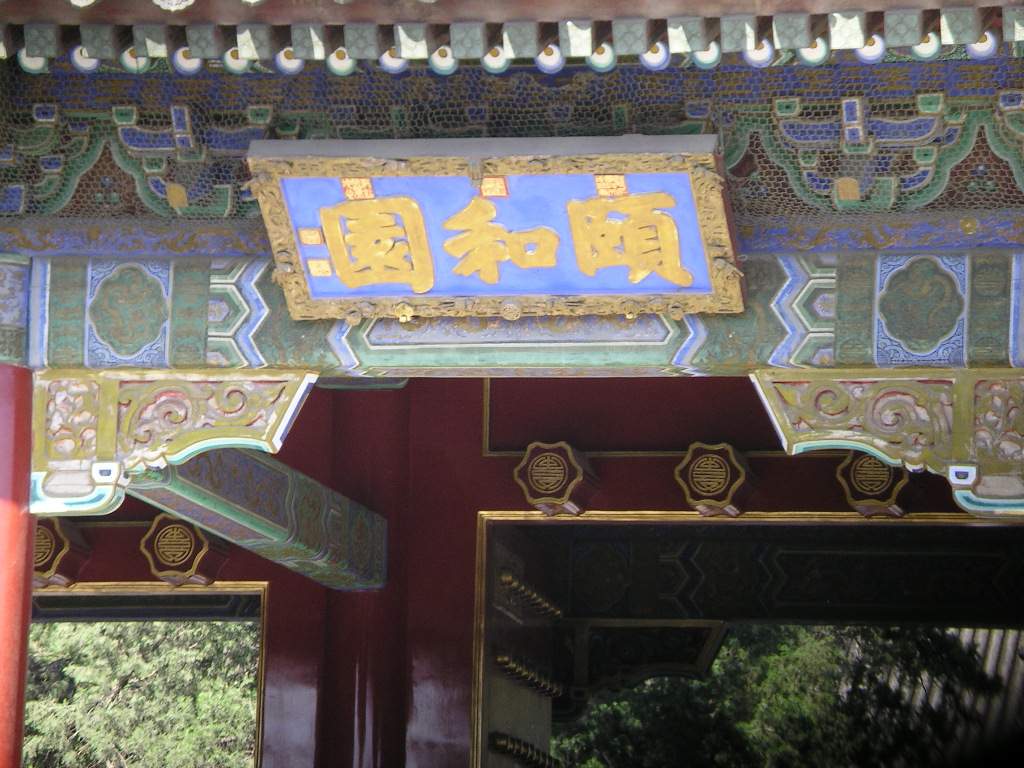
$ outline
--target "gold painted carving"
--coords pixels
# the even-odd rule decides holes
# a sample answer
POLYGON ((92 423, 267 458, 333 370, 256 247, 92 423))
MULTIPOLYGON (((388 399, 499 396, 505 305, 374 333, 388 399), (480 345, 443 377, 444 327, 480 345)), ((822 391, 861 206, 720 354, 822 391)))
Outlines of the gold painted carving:
POLYGON ((98 382, 90 380, 61 379, 46 383, 45 430, 46 457, 51 460, 76 460, 93 455, 96 450, 96 442, 100 403, 98 382))
POLYGON ((683 491, 688 504, 702 514, 708 516, 725 515, 729 517, 737 517, 743 514, 746 503, 753 492, 754 486, 751 481, 745 456, 726 443, 710 444, 697 442, 690 445, 679 464, 675 467, 674 474, 677 482, 683 491))
POLYGON ((690 484, 700 493, 707 495, 715 495, 721 493, 725 488, 731 474, 729 468, 721 457, 713 454, 709 454, 701 457, 689 468, 688 477, 690 484))
POLYGON ((889 377, 878 371, 860 377, 849 371, 820 373, 830 376, 843 375, 834 380, 808 375, 789 375, 767 370, 752 375, 773 418, 788 452, 795 453, 809 448, 800 446, 831 447, 849 446, 871 451, 890 463, 903 463, 911 470, 925 468, 942 474, 953 459, 953 405, 954 379, 945 377, 920 380, 889 377))
POLYGON ((164 466, 166 455, 187 452, 190 445, 197 441, 207 442, 220 436, 251 437, 258 439, 270 430, 278 417, 277 412, 289 382, 279 377, 239 380, 233 376, 227 380, 209 380, 206 376, 199 380, 157 381, 120 381, 118 388, 118 419, 117 454, 129 470, 141 462, 151 466, 164 466))
POLYGON ((751 374, 789 454, 824 448, 851 448, 868 452, 884 462, 916 471, 923 469, 946 476, 953 487, 955 500, 965 509, 981 517, 1024 518, 1024 417, 1020 412, 1024 399, 1024 378, 1008 378, 1005 370, 969 370, 937 374, 933 369, 888 371, 763 371, 751 374))
POLYGON ((985 379, 977 382, 975 391, 974 440, 975 450, 979 459, 995 462, 1017 464, 1024 460, 1024 386, 1024 380, 985 379))
POLYGON ((139 550, 145 557, 153 576, 176 586, 190 583, 207 585, 213 583, 217 567, 224 561, 217 557, 210 574, 204 566, 204 559, 211 550, 211 540, 202 530, 178 520, 170 514, 162 513, 155 517, 139 543, 139 550))
MULTIPOLYGON (((254 177, 251 186, 258 200, 266 224, 276 265, 274 279, 281 285, 291 315, 295 320, 342 318, 355 325, 365 318, 393 317, 406 321, 414 317, 500 316, 511 321, 527 316, 627 315, 663 313, 678 321, 687 313, 735 313, 743 311, 742 274, 735 264, 734 246, 723 195, 724 183, 713 154, 640 153, 561 157, 533 156, 469 159, 456 157, 415 157, 401 160, 376 158, 249 158, 249 165, 254 177), (412 284, 412 295, 363 298, 312 299, 280 184, 282 177, 335 177, 347 179, 381 176, 464 176, 474 179, 526 174, 581 174, 599 176, 621 176, 628 173, 689 173, 711 284, 711 293, 691 294, 427 297, 417 296, 424 283, 412 284)), ((631 257, 631 277, 639 280, 645 271, 659 274, 683 287, 693 280, 671 254, 671 238, 659 217, 655 219, 661 245, 631 257)), ((543 261, 549 238, 534 232, 531 237, 544 241, 518 257, 543 261)), ((514 257, 511 247, 508 255, 498 254, 497 260, 514 257)), ((461 235, 446 241, 452 248, 461 235)), ((465 222, 448 220, 462 229, 465 222)), ((316 269, 322 274, 325 265, 317 264, 316 269)))
POLYGON ((870 455, 862 455, 852 460, 851 473, 851 482, 855 490, 862 494, 871 496, 879 494, 883 490, 892 482, 893 471, 891 466, 870 455))
POLYGON ((531 488, 541 494, 548 494, 562 487, 568 479, 568 465, 564 458, 555 453, 547 452, 535 456, 527 466, 527 475, 531 488))
POLYGON ((178 567, 188 560, 192 554, 195 546, 195 539, 188 527, 181 524, 173 524, 165 527, 157 533, 153 541, 153 548, 157 558, 163 565, 170 567, 178 567))
POLYGON ((907 511, 899 502, 899 497, 910 481, 909 474, 905 468, 891 465, 870 454, 852 450, 836 469, 835 476, 843 490, 847 503, 865 517, 883 516, 894 517, 903 517, 907 511))
POLYGON ((301 371, 234 371, 222 374, 211 371, 80 371, 52 370, 36 372, 34 385, 33 426, 32 511, 37 514, 102 514, 116 508, 132 476, 148 469, 179 463, 206 449, 233 446, 277 450, 315 375, 301 371))

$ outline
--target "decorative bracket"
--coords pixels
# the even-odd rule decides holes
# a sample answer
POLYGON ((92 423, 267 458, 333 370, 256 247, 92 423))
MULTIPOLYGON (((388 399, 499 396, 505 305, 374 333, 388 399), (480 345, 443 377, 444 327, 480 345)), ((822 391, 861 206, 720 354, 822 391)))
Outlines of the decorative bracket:
POLYGON ((794 454, 817 449, 853 449, 867 452, 892 466, 901 464, 911 471, 927 470, 948 477, 957 504, 974 515, 987 518, 1024 518, 1024 379, 1005 369, 957 371, 911 370, 844 370, 832 371, 760 371, 750 375, 788 452, 794 454))
POLYGON ((221 447, 248 447, 276 453, 317 375, 303 371, 111 371, 51 370, 35 374, 33 412, 33 465, 31 479, 31 512, 43 515, 97 515, 116 510, 132 477, 149 470, 183 462, 205 450, 221 447))
POLYGON ((725 442, 712 445, 696 442, 688 448, 681 463, 675 467, 675 478, 685 494, 688 504, 705 516, 724 515, 730 517, 739 517, 745 511, 746 505, 755 490, 755 483, 744 455, 725 442))

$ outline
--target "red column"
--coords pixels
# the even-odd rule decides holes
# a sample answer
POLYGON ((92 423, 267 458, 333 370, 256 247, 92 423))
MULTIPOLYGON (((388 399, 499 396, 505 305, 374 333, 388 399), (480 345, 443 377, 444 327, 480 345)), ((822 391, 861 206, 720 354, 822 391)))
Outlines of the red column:
POLYGON ((26 679, 28 628, 30 615, 35 519, 28 513, 31 434, 31 370, 0 364, 0 645, 0 768, 20 768, 26 679))

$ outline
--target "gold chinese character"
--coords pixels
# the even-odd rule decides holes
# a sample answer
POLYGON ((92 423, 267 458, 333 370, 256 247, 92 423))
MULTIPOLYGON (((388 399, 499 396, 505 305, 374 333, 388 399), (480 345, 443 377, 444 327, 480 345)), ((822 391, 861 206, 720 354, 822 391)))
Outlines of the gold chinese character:
POLYGON ((504 226, 492 222, 498 211, 493 202, 481 197, 474 197, 465 208, 444 222, 443 227, 450 230, 464 230, 459 234, 446 240, 443 245, 445 250, 461 262, 452 270, 455 274, 470 276, 476 271, 484 282, 494 285, 499 279, 498 263, 510 260, 521 268, 555 266, 559 238, 556 232, 544 226, 510 233, 504 226))
POLYGON ((398 195, 378 198, 345 201, 320 210, 321 222, 335 271, 342 282, 351 289, 381 283, 407 283, 415 293, 423 293, 431 289, 434 283, 433 265, 422 213, 417 202, 411 197, 398 195))
POLYGON ((629 266, 629 281, 636 284, 653 272, 664 279, 683 287, 691 286, 694 275, 682 265, 677 224, 670 215, 659 209, 672 208, 677 204, 672 196, 661 191, 614 198, 592 198, 582 201, 567 201, 567 210, 579 268, 585 275, 594 276, 597 269, 612 266, 629 266))

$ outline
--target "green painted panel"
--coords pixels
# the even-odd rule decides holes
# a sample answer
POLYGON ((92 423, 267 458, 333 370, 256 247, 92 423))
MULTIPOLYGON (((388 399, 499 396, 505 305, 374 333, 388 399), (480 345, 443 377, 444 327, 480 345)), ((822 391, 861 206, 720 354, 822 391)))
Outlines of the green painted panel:
POLYGON ((0 325, 0 363, 20 365, 25 363, 26 356, 26 332, 24 328, 5 325, 0 325))
POLYGON ((835 343, 837 366, 873 366, 872 351, 874 301, 875 259, 851 254, 846 258, 840 257, 837 266, 837 295, 835 343))
POLYGON ((363 367, 377 369, 420 367, 461 369, 512 368, 669 368, 674 355, 690 334, 685 326, 659 316, 645 316, 632 320, 624 318, 528 318, 512 324, 497 318, 460 318, 429 322, 415 320, 404 329, 395 321, 378 322, 376 326, 366 322, 348 335, 349 344, 363 367), (617 337, 603 335, 596 341, 593 334, 608 330, 607 326, 614 326, 617 337), (382 324, 394 329, 395 342, 383 343, 390 336, 381 329, 382 324), (447 329, 449 340, 443 340, 441 328, 447 329), (406 341, 398 335, 407 331, 406 341))
POLYGON ((1012 284, 1011 260, 1003 254, 974 254, 970 260, 970 267, 968 331, 968 363, 972 366, 1009 366, 1008 343, 1010 332, 1011 302, 1010 288, 1012 284))
POLYGON ((172 272, 172 302, 171 309, 169 363, 174 368, 203 367, 206 362, 207 312, 209 279, 209 262, 205 260, 190 260, 175 261, 172 272))
POLYGON ((699 351, 693 358, 693 366, 712 374, 725 375, 743 373, 766 366, 773 353, 787 335, 786 327, 772 309, 772 302, 786 283, 786 273, 775 258, 748 259, 743 265, 747 290, 746 305, 743 313, 735 315, 706 315, 701 318, 707 330, 707 338, 699 351))
POLYGON ((269 366, 307 368, 318 370, 330 370, 340 367, 340 361, 330 348, 327 338, 336 321, 331 320, 295 321, 289 316, 282 289, 272 281, 272 270, 267 269, 258 279, 256 287, 267 306, 267 316, 253 335, 253 340, 269 366))
POLYGON ((87 266, 84 261, 53 261, 50 268, 47 351, 47 361, 50 367, 61 368, 84 367, 84 337, 86 294, 87 266))

